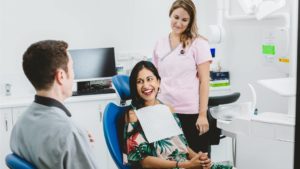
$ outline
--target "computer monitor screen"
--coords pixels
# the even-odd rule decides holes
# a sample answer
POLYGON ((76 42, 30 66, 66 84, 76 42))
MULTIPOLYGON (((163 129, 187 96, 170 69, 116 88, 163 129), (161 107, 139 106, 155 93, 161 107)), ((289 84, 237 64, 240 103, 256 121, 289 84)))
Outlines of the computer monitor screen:
POLYGON ((73 66, 75 77, 75 81, 90 81, 95 80, 108 79, 115 75, 116 75, 115 57, 114 52, 114 48, 94 48, 90 49, 73 49, 69 50, 69 52, 73 60, 73 66))

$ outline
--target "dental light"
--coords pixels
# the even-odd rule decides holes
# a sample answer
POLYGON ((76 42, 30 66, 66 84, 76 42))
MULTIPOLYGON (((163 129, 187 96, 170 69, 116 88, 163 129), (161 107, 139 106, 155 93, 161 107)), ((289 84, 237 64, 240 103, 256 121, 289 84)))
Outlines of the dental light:
POLYGON ((276 11, 280 9, 286 5, 286 0, 238 0, 239 3, 244 12, 249 15, 255 15, 256 19, 260 20, 266 17, 276 11))

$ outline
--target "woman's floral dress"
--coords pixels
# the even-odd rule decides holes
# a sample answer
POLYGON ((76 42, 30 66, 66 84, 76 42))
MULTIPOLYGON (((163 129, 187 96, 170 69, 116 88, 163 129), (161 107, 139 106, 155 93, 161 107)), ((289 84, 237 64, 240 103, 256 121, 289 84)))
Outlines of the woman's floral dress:
MULTIPOLYGON (((150 156, 158 157, 163 159, 182 162, 188 160, 188 148, 187 150, 188 145, 185 136, 182 134, 151 143, 148 142, 143 131, 141 126, 139 122, 132 122, 125 124, 124 130, 124 134, 125 146, 126 153, 123 153, 123 161, 126 165, 130 165, 132 169, 143 169, 139 162, 145 158, 145 157, 150 156)), ((217 163, 213 163, 210 169, 231 169, 234 167, 230 164, 224 164, 221 162, 217 163)), ((178 118, 174 112, 173 115, 175 119, 181 129, 181 124, 178 118)))
MULTIPOLYGON (((125 124, 124 132, 125 146, 126 153, 123 153, 123 160, 125 164, 130 165, 133 169, 138 169, 142 168, 139 162, 145 158, 145 157, 150 156, 158 157, 163 159, 175 161, 186 161, 188 156, 187 143, 186 139, 183 134, 182 134, 151 143, 148 142, 143 131, 141 126, 139 122, 132 122, 125 124)), ((175 113, 172 114, 176 120, 177 124, 181 127, 179 120, 175 113)))

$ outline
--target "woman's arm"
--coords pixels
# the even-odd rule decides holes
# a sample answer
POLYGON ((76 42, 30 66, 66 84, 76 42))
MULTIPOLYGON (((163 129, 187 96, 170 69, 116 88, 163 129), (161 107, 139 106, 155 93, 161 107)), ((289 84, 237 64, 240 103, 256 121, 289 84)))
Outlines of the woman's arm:
POLYGON ((192 148, 187 147, 189 156, 187 157, 190 159, 191 159, 196 155, 198 154, 191 149, 192 148))
MULTIPOLYGON (((157 157, 149 156, 148 156, 141 161, 141 166, 142 164, 143 168, 175 168, 177 162, 175 161, 165 160, 157 157)), ((178 162, 178 167, 181 168, 187 168, 200 167, 202 163, 200 160, 202 153, 198 153, 200 154, 195 155, 192 159, 184 162, 178 162)))
POLYGON ((207 111, 209 92, 209 82, 210 78, 209 75, 210 65, 210 61, 197 65, 197 70, 199 78, 199 95, 200 99, 199 108, 199 115, 196 124, 196 126, 199 131, 199 133, 200 135, 205 133, 209 130, 209 126, 207 118, 207 111))

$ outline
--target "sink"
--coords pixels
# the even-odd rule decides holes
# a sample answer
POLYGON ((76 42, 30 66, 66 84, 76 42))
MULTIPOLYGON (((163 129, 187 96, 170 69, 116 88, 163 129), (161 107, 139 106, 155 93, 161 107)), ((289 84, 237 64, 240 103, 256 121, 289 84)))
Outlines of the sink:
POLYGON ((210 108, 211 115, 216 119, 219 120, 227 121, 231 121, 237 117, 246 117, 250 118, 252 103, 250 102, 243 102, 245 103, 233 104, 229 104, 221 105, 214 107, 210 108))
POLYGON ((230 121, 239 114, 239 107, 236 105, 221 105, 214 107, 210 108, 211 115, 215 118, 215 119, 220 120, 230 121))

